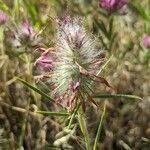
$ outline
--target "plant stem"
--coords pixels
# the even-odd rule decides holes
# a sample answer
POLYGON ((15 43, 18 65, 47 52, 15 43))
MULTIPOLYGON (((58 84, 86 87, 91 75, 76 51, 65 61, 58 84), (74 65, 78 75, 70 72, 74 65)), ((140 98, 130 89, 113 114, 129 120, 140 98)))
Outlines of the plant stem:
POLYGON ((71 126, 74 118, 77 113, 77 112, 79 109, 81 105, 81 103, 78 103, 78 104, 75 110, 71 116, 68 126, 68 128, 69 130, 71 126))
POLYGON ((26 111, 24 116, 22 117, 24 117, 22 122, 21 133, 19 137, 18 143, 18 147, 20 150, 23 145, 23 143, 25 135, 26 126, 27 124, 26 125, 27 121, 29 112, 28 114, 29 110, 30 101, 32 100, 28 99, 28 101, 26 108, 27 111, 26 111))
POLYGON ((85 139, 86 149, 86 150, 90 150, 90 141, 87 128, 86 121, 84 117, 84 115, 82 109, 79 109, 78 114, 78 118, 81 130, 83 134, 85 139))
POLYGON ((12 106, 4 102, 0 101, 0 105, 3 105, 1 106, 6 107, 14 111, 19 112, 23 114, 26 114, 27 113, 33 117, 36 116, 48 115, 51 116, 65 116, 63 117, 70 115, 68 113, 62 112, 63 113, 59 112, 56 112, 42 111, 39 110, 35 112, 33 112, 29 110, 14 106, 12 106))
POLYGON ((103 122, 106 112, 106 103, 104 103, 104 108, 103 109, 102 116, 101 116, 98 128, 96 136, 94 143, 93 150, 96 150, 98 142, 100 135, 102 127, 103 122))
POLYGON ((37 111, 35 112, 43 115, 54 116, 64 116, 64 117, 69 115, 69 113, 60 112, 56 112, 42 111, 37 111))
POLYGON ((122 98, 129 99, 138 100, 142 100, 142 98, 138 96, 134 95, 118 94, 106 94, 102 95, 96 95, 92 97, 95 98, 122 98))

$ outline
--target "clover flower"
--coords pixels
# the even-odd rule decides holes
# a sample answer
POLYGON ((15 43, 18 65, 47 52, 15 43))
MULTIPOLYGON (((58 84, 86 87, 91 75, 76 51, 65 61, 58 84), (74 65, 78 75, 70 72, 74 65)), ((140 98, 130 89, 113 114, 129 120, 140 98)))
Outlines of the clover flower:
POLYGON ((103 9, 110 10, 114 10, 112 11, 120 10, 125 4, 126 6, 127 0, 100 0, 99 4, 101 8, 102 7, 103 9))
POLYGON ((9 18, 4 12, 0 10, 0 25, 5 24, 7 22, 9 18))
POLYGON ((150 36, 148 35, 144 35, 142 41, 142 42, 144 46, 144 47, 149 48, 150 48, 150 36))
MULTIPOLYGON (((104 83, 109 86, 108 82, 103 78, 97 76, 101 66, 104 62, 105 58, 103 51, 97 48, 97 43, 96 38, 91 35, 87 34, 82 21, 80 18, 75 18, 71 19, 71 18, 67 16, 64 21, 57 20, 58 33, 57 36, 55 50, 49 52, 53 57, 53 68, 51 71, 51 76, 49 82, 53 85, 54 89, 52 95, 56 100, 57 102, 61 103, 64 107, 68 108, 69 111, 74 109, 79 102, 81 102, 82 106, 85 107, 85 100, 89 100, 96 104, 90 95, 94 91, 93 86, 93 82, 100 83, 104 83)), ((48 64, 51 59, 49 56, 49 60, 47 57, 46 61, 48 64)))
POLYGON ((41 40, 41 38, 39 37, 37 33, 33 28, 30 23, 26 20, 24 21, 23 21, 21 25, 17 27, 16 31, 15 29, 15 34, 16 40, 17 38, 19 42, 23 45, 27 45, 29 47, 37 47, 39 44, 41 40))
MULTIPOLYGON (((50 71, 53 67, 54 66, 53 63, 54 62, 52 57, 51 56, 48 52, 47 50, 47 52, 43 52, 41 56, 37 59, 34 65, 40 68, 41 70, 46 71, 50 71)), ((42 49, 37 49, 40 50, 42 49)))

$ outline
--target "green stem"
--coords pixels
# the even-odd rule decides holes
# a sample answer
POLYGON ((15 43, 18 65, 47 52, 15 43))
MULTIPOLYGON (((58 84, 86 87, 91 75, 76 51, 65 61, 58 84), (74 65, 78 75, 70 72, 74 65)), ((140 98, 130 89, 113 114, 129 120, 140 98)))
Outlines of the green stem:
POLYGON ((100 69, 96 75, 96 76, 100 76, 98 75, 100 74, 102 70, 104 70, 109 63, 112 59, 113 55, 111 55, 107 61, 100 69))
POLYGON ((78 118, 81 130, 83 134, 85 139, 86 149, 86 150, 90 150, 90 141, 87 128, 86 122, 82 109, 79 109, 78 114, 78 118))
POLYGON ((78 113, 77 112, 79 109, 81 105, 81 103, 78 103, 78 104, 75 110, 71 116, 71 118, 68 125, 68 129, 70 129, 71 126, 74 118, 76 117, 74 116, 78 113))
POLYGON ((68 113, 56 112, 42 111, 37 111, 35 112, 43 115, 57 116, 68 116, 69 114, 68 113))
POLYGON ((97 150, 97 147, 98 141, 100 137, 100 135, 102 128, 103 123, 106 112, 106 103, 104 103, 104 108, 103 109, 102 116, 101 116, 98 128, 96 136, 94 143, 93 150, 97 150))
POLYGON ((122 98, 129 99, 138 100, 142 100, 142 98, 138 96, 134 95, 130 95, 120 94, 105 94, 103 95, 96 95, 92 97, 95 98, 122 98))
POLYGON ((28 104, 27 102, 26 110, 27 110, 24 116, 22 117, 24 117, 22 123, 21 132, 18 142, 18 147, 20 150, 23 145, 23 143, 25 135, 25 131, 27 123, 28 116, 29 112, 28 114, 29 111, 30 99, 28 99, 28 104))

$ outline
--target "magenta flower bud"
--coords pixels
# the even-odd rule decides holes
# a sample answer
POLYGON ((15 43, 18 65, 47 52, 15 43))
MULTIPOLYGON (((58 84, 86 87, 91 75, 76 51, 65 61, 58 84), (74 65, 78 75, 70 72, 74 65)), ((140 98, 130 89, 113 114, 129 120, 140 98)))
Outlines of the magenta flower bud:
POLYGON ((144 46, 144 47, 149 48, 150 48, 150 35, 144 35, 142 41, 142 42, 144 46))
POLYGON ((21 30, 22 28, 22 34, 27 35, 25 36, 29 36, 33 34, 34 35, 35 34, 32 27, 26 19, 22 24, 21 30))
POLYGON ((42 70, 43 70, 47 71, 52 69, 53 67, 53 61, 49 55, 47 54, 45 54, 41 56, 36 60, 35 65, 37 66, 42 70))
POLYGON ((24 41, 32 39, 35 35, 36 34, 29 22, 26 20, 20 25, 20 26, 17 32, 18 32, 18 35, 21 40, 26 40, 24 41))
POLYGON ((128 0, 100 0, 99 4, 101 8, 108 10, 114 10, 112 11, 119 10, 125 5, 126 5, 127 1, 128 0))
POLYGON ((9 18, 4 12, 0 10, 0 25, 5 24, 7 22, 9 18))

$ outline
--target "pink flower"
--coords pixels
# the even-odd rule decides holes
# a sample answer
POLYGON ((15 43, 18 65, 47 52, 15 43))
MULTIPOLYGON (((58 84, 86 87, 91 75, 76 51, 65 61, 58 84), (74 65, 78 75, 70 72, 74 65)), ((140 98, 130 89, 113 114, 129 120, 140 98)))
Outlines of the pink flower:
POLYGON ((30 24, 28 20, 25 20, 25 22, 24 20, 20 26, 19 25, 15 32, 15 35, 18 40, 19 38, 20 43, 23 45, 27 45, 29 47, 39 47, 41 40, 41 39, 38 34, 34 29, 31 24, 30 24))
POLYGON ((7 15, 2 11, 0 9, 0 25, 5 24, 8 20, 9 19, 7 15))
POLYGON ((31 34, 35 34, 32 27, 26 19, 22 24, 22 33, 27 36, 30 36, 31 34))
POLYGON ((19 39, 20 37, 23 41, 24 40, 32 39, 35 35, 36 34, 34 30, 33 29, 33 28, 28 21, 29 20, 27 20, 23 21, 23 22, 19 28, 17 32, 18 32, 19 39))
POLYGON ((150 35, 144 35, 142 41, 143 44, 146 48, 150 48, 150 35))
POLYGON ((127 0, 100 0, 99 4, 100 6, 101 7, 107 10, 117 10, 121 9, 125 4, 126 6, 127 0))
POLYGON ((52 69, 53 67, 53 61, 49 55, 48 53, 42 55, 36 60, 35 65, 37 66, 42 70, 43 70, 47 71, 52 69))

